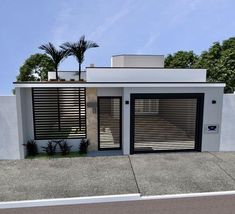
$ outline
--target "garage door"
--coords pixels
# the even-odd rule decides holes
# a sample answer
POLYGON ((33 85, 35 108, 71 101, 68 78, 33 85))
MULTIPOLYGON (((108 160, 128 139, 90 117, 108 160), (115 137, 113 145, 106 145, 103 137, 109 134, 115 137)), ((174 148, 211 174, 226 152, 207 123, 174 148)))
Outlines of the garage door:
POLYGON ((203 106, 204 94, 131 94, 131 153, 151 152, 168 151, 200 151, 201 147, 202 120, 203 112, 203 106))

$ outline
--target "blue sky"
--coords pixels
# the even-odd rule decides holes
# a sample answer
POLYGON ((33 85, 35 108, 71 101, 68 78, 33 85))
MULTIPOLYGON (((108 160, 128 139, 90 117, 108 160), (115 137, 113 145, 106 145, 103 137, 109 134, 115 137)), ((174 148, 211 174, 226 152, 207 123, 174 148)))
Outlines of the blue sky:
MULTIPOLYGON (((192 50, 198 53, 206 49, 215 41, 221 41, 230 37, 235 36, 235 15, 234 11, 235 5, 235 0, 18 0, 0 0, 0 72, 1 76, 0 81, 0 95, 5 95, 10 94, 13 87, 12 83, 19 71, 19 67, 23 64, 24 60, 32 54, 39 52, 38 46, 49 41, 57 45, 67 41, 77 41, 83 33, 87 38, 98 43, 100 47, 96 49, 92 49, 87 52, 83 67, 88 66, 91 62, 98 66, 110 66, 110 58, 112 55, 125 53, 140 54, 162 54, 166 55, 181 50, 192 50)), ((76 70, 78 66, 74 58, 70 58, 61 63, 60 70, 76 70)))

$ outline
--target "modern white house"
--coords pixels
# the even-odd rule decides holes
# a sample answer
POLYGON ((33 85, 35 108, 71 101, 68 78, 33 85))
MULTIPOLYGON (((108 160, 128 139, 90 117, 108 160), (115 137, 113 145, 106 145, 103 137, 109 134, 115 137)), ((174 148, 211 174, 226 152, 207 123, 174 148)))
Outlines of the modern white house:
POLYGON ((52 139, 65 139, 76 148, 82 138, 88 138, 91 144, 88 150, 121 150, 124 155, 149 152, 196 151, 220 151, 220 136, 224 83, 206 83, 206 69, 164 69, 164 55, 118 55, 112 57, 111 67, 87 67, 83 74, 84 81, 79 81, 76 72, 59 72, 59 77, 65 81, 50 81, 54 78, 55 72, 49 72, 48 82, 15 82, 16 99, 20 155, 21 159, 25 157, 25 152, 22 144, 31 139, 35 139, 40 147, 52 139))

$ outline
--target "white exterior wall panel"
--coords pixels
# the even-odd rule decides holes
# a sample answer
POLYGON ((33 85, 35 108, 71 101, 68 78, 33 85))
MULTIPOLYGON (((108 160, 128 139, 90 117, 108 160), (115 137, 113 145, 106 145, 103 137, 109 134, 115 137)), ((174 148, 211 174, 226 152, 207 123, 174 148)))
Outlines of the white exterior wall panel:
POLYGON ((235 94, 225 94, 223 100, 223 110, 222 115, 221 134, 221 138, 220 151, 235 151, 235 108, 235 94))
POLYGON ((184 82, 206 82, 206 69, 153 69, 137 68, 133 69, 123 68, 87 68, 87 82, 124 82, 122 83, 129 82, 184 82))
POLYGON ((184 88, 128 88, 124 88, 123 109, 123 153, 128 155, 130 151, 130 104, 125 104, 125 101, 130 101, 130 95, 136 93, 204 93, 204 108, 203 121, 202 140, 202 144, 201 151, 219 151, 220 143, 220 129, 222 109, 223 97, 223 88, 195 88, 187 88, 187 90, 184 88), (206 133, 204 129, 207 124, 213 124, 218 125, 218 133, 206 133), (216 100, 216 104, 212 104, 212 100, 216 100))
POLYGON ((18 127, 17 122, 16 101, 16 97, 14 96, 0 96, 0 160, 5 159, 20 159, 19 142, 18 127))

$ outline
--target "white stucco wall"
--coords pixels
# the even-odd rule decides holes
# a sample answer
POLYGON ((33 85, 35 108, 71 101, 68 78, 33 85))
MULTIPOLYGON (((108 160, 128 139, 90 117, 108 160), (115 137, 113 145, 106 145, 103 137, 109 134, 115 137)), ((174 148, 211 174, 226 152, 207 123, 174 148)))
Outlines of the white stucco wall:
POLYGON ((16 97, 14 96, 0 96, 0 160, 3 159, 20 159, 19 144, 18 131, 17 122, 16 101, 16 97))
MULTIPOLYGON (((129 154, 130 150, 130 104, 125 104, 125 101, 130 100, 130 94, 139 93, 205 93, 204 102, 203 126, 202 135, 202 151, 219 151, 220 147, 220 137, 221 117, 222 109, 223 89, 222 85, 214 86, 205 84, 204 86, 198 87, 190 86, 184 87, 185 86, 178 87, 173 85, 168 87, 159 86, 155 87, 105 87, 106 86, 104 83, 103 87, 97 87, 97 96, 123 96, 122 103, 123 107, 122 112, 122 134, 123 154, 129 154), (218 133, 208 134, 204 130, 206 124, 212 124, 219 125, 219 129, 218 133), (216 104, 212 104, 212 100, 216 100, 216 104)), ((18 109, 18 115, 22 118, 18 125, 19 129, 19 133, 20 145, 30 139, 33 139, 33 130, 32 103, 31 88, 17 88, 16 93, 19 94, 18 99, 19 106, 18 109)), ((74 145, 73 150, 78 143, 71 140, 68 140, 68 142, 74 145)), ((39 145, 40 146, 44 145, 46 141, 38 141, 39 145)), ((23 147, 20 147, 21 149, 22 158, 24 155, 24 151, 22 151, 23 147)))
POLYGON ((203 119, 202 142, 202 151, 219 151, 220 143, 220 131, 221 119, 223 99, 223 88, 220 87, 216 88, 195 88, 190 88, 134 88, 124 88, 123 107, 123 137, 122 141, 123 145, 123 154, 129 154, 130 148, 130 104, 125 104, 125 101, 130 101, 130 94, 139 93, 204 93, 204 110, 203 119), (218 133, 206 133, 204 130, 206 124, 214 124, 219 125, 218 133), (212 100, 216 100, 216 104, 212 104, 212 100))
POLYGON ((164 55, 115 55, 117 56, 112 56, 111 61, 111 67, 154 67, 163 68, 164 66, 164 55))
POLYGON ((190 82, 206 82, 206 69, 161 69, 139 68, 134 68, 136 69, 130 68, 87 68, 87 82, 190 82))
POLYGON ((16 88, 16 101, 17 109, 18 123, 19 143, 20 156, 22 160, 25 157, 26 153, 25 146, 24 148, 23 144, 27 143, 28 140, 30 140, 34 139, 33 122, 32 100, 32 89, 30 88, 16 88))
MULTIPOLYGON (((64 79, 68 81, 70 81, 71 79, 75 79, 73 80, 77 81, 79 80, 79 76, 77 71, 60 71, 59 70, 58 75, 60 79, 64 79)), ((54 72, 48 72, 48 80, 52 79, 56 79, 56 73, 54 72)), ((84 71, 81 72, 81 77, 82 79, 86 79, 86 72, 84 71)))
POLYGON ((221 140, 220 151, 235 151, 235 94, 226 94, 224 95, 223 104, 222 118, 221 133, 221 140))

